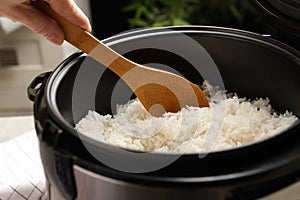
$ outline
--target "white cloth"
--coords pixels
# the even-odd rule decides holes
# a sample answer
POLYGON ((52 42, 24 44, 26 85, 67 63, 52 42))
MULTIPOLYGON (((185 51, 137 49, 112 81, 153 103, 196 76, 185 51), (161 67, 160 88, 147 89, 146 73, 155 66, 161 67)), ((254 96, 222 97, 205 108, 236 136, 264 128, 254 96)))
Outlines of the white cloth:
POLYGON ((33 130, 16 138, 0 144, 0 200, 44 200, 48 199, 46 192, 46 184, 43 167, 41 162, 39 150, 38 145, 38 139, 34 130, 33 130))

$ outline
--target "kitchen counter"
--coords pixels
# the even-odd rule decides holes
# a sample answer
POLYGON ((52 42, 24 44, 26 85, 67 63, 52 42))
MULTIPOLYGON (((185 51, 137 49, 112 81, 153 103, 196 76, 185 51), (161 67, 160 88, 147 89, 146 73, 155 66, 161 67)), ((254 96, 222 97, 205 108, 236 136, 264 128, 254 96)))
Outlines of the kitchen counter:
POLYGON ((29 115, 24 115, 26 116, 8 117, 0 117, 0 128, 1 126, 0 133, 0 143, 14 138, 22 134, 30 131, 34 129, 34 121, 33 116, 29 115))

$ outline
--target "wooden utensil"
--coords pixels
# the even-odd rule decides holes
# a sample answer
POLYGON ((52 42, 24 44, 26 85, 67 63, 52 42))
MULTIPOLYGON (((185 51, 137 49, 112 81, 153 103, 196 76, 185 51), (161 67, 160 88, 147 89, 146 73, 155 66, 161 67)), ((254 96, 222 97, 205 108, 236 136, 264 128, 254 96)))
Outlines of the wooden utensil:
POLYGON ((65 35, 65 40, 87 54, 91 57, 111 70, 121 78, 132 90, 148 112, 155 116, 160 116, 166 112, 175 112, 180 111, 182 107, 191 106, 208 107, 209 105, 208 101, 205 95, 199 87, 182 77, 162 70, 155 69, 140 65, 125 58, 104 44, 89 33, 79 27, 72 24, 55 12, 48 4, 40 0, 38 0, 31 3, 37 8, 55 20, 61 27, 65 35))

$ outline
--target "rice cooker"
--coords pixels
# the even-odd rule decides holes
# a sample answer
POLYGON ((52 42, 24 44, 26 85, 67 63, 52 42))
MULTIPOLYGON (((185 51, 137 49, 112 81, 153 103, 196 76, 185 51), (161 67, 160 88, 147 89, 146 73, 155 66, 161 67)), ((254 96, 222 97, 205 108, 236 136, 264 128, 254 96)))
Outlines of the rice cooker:
MULTIPOLYGON (((298 182, 300 178, 300 121, 273 137, 236 148, 219 151, 209 151, 196 154, 185 154, 149 152, 142 152, 120 148, 97 141, 77 132, 74 128, 75 124, 91 110, 95 110, 101 114, 114 114, 116 105, 125 103, 135 97, 126 84, 111 71, 81 52, 76 52, 61 63, 55 70, 38 75, 28 87, 28 96, 34 103, 34 116, 41 157, 48 185, 49 199, 108 200, 119 200, 206 199, 226 200, 260 198, 298 182)), ((123 33, 103 40, 104 43, 131 60, 144 65, 180 74, 194 83, 201 85, 204 80, 209 80, 211 84, 217 85, 226 90, 248 98, 266 97, 270 99, 275 110, 282 113, 290 109, 299 119, 300 115, 300 78, 299 27, 299 9, 299 2, 292 0, 264 1, 252 0, 261 11, 266 12, 265 19, 279 33, 277 39, 250 32, 222 27, 200 26, 184 26, 142 29, 123 33), (279 16, 284 22, 280 30, 272 25, 271 21, 277 21, 279 16), (282 13, 280 7, 291 12, 289 16, 282 13), (288 27, 287 21, 294 25, 288 27)))

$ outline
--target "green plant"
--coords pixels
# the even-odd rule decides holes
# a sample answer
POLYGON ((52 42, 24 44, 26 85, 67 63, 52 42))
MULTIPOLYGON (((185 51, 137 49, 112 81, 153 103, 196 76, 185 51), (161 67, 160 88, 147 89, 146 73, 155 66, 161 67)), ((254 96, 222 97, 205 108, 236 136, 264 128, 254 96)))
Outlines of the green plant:
POLYGON ((190 21, 195 24, 211 25, 228 26, 237 28, 253 29, 252 30, 261 28, 261 19, 257 12, 251 5, 247 0, 199 0, 197 5, 194 9, 193 13, 191 13, 190 17, 190 21))
POLYGON ((251 30, 261 30, 260 17, 247 0, 130 0, 129 4, 123 8, 123 11, 129 13, 129 22, 130 28, 143 27, 153 27, 175 25, 186 25, 190 24, 199 25, 207 25, 228 26, 236 28, 241 28, 251 30))
POLYGON ((122 9, 123 11, 132 13, 132 16, 129 21, 130 28, 141 27, 156 27, 174 25, 185 25, 190 23, 186 20, 189 18, 189 15, 192 11, 194 6, 197 4, 198 0, 132 0, 130 4, 122 9))

